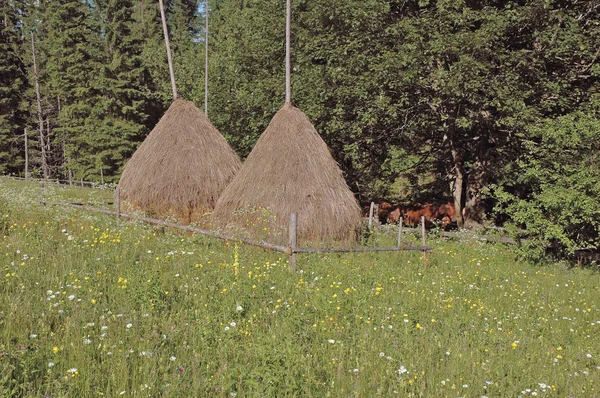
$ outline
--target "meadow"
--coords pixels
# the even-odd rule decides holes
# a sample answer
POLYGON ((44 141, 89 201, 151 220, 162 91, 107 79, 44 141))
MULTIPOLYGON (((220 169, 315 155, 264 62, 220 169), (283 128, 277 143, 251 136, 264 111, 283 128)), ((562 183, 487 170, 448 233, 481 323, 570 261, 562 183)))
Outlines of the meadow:
MULTIPOLYGON (((298 255, 298 270, 290 270, 286 257, 274 252, 129 221, 87 211, 52 205, 62 200, 104 203, 110 196, 110 190, 47 187, 44 197, 49 205, 41 206, 39 185, 0 179, 0 397, 116 397, 120 396, 229 397, 351 397, 393 396, 408 397, 600 397, 600 274, 596 265, 582 269, 563 263, 530 264, 519 259, 513 247, 474 241, 443 240, 430 235, 429 267, 424 269, 420 252, 298 255)), ((368 237, 366 244, 393 244, 395 238, 379 232, 368 237)))

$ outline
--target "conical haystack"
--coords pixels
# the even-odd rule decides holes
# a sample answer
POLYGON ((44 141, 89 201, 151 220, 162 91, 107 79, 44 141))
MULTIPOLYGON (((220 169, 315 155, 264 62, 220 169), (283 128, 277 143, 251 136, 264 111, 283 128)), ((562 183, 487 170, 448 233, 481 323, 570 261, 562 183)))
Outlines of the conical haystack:
POLYGON ((291 212, 298 212, 298 235, 300 239, 319 240, 353 240, 361 226, 361 209, 353 194, 347 185, 337 164, 331 155, 327 146, 304 113, 287 103, 282 109, 278 111, 250 154, 239 172, 222 194, 217 203, 213 215, 216 221, 222 224, 232 224, 247 229, 254 237, 262 231, 253 231, 252 224, 257 225, 239 210, 246 209, 269 209, 275 226, 281 230, 286 230, 291 212))
POLYGON ((173 216, 182 221, 187 222, 198 219, 207 211, 212 210, 219 196, 241 167, 241 161, 223 137, 204 114, 192 102, 176 99, 125 166, 118 186, 122 202, 126 208, 139 209, 155 217, 173 216))

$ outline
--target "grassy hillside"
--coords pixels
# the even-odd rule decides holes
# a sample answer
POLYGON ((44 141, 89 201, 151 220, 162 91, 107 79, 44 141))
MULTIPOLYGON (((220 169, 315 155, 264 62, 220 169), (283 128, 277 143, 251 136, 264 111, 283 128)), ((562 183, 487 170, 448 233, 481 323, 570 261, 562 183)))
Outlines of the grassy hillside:
MULTIPOLYGON (((58 206, 41 206, 39 186, 1 179, 0 184, 0 380, 0 396, 63 397, 134 396, 363 396, 488 397, 513 396, 600 396, 600 276, 596 270, 568 268, 560 264, 534 265, 518 261, 509 246, 428 239, 433 248, 428 269, 423 269, 420 253, 392 253, 325 255, 298 255, 298 272, 289 270, 286 257, 255 248, 125 221, 117 225, 116 218, 58 206)), ((48 203, 61 200, 105 202, 111 196, 109 191, 48 189, 44 195, 48 203)), ((394 238, 376 235, 369 240, 381 245, 394 238)))

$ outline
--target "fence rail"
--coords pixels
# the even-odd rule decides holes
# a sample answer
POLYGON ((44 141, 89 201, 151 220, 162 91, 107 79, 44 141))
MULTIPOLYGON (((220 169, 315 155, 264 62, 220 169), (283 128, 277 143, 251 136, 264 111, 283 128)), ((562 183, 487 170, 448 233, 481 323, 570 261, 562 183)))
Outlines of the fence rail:
POLYGON ((183 225, 171 222, 146 217, 123 213, 120 210, 120 204, 119 195, 117 189, 116 211, 86 206, 85 204, 61 202, 51 204, 81 209, 133 220, 141 221, 152 224, 200 234, 224 240, 241 242, 246 244, 280 252, 289 256, 290 264, 291 269, 295 269, 296 263, 296 254, 309 253, 340 253, 393 251, 397 252, 406 251, 423 251, 424 265, 427 268, 427 262, 426 253, 432 251, 433 248, 425 245, 425 235, 423 235, 423 245, 419 246, 407 245, 403 244, 402 235, 402 225, 400 222, 398 233, 398 245, 391 247, 363 247, 341 248, 314 248, 298 247, 297 242, 297 214, 293 212, 290 216, 290 224, 289 231, 290 237, 288 246, 277 245, 269 242, 240 237, 187 225, 183 225))

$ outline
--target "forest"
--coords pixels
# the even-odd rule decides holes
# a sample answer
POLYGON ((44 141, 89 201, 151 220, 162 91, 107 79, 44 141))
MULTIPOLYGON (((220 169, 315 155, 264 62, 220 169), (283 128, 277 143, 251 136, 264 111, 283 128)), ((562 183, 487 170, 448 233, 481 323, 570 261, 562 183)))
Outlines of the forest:
MULTIPOLYGON (((362 202, 378 198, 400 203, 453 200, 461 227, 463 214, 479 223, 494 223, 532 238, 539 248, 558 242, 564 251, 600 245, 600 1, 580 0, 293 0, 292 5, 292 102, 305 112, 328 145, 350 187, 362 202)), ((0 174, 25 177, 25 170, 34 177, 116 182, 126 162, 172 102, 167 61, 157 0, 0 0, 0 174)), ((284 102, 285 0, 166 0, 167 16, 179 96, 204 108, 205 12, 209 12, 208 117, 243 159, 284 102)))

